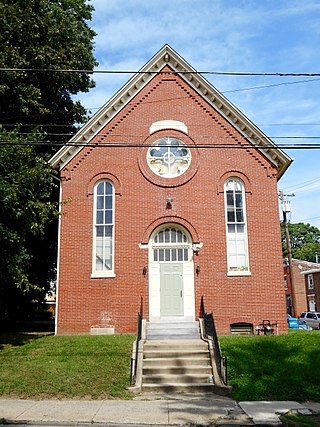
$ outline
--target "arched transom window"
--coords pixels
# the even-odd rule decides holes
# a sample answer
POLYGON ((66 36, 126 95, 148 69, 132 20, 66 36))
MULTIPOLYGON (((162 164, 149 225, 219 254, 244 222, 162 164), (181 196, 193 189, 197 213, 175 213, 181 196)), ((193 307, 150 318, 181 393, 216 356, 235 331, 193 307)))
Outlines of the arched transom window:
POLYGON ((249 272, 247 232, 244 184, 239 178, 230 178, 225 183, 225 195, 226 217, 227 239, 228 263, 228 270, 230 273, 249 272))
POLYGON ((182 231, 177 228, 173 227, 168 227, 163 229, 156 234, 153 241, 153 261, 158 262, 178 262, 189 261, 190 257, 190 249, 191 245, 188 238, 182 231))

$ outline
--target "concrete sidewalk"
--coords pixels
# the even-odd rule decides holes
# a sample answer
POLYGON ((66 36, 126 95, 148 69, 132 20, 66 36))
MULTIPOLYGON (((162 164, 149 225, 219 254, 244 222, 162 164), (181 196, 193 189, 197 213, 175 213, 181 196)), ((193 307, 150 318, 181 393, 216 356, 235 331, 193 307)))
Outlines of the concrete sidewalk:
POLYGON ((229 398, 215 395, 199 394, 171 394, 169 395, 153 395, 136 397, 133 401, 115 400, 92 401, 86 400, 28 400, 0 399, 0 419, 8 424, 67 425, 74 425, 98 423, 113 426, 158 426, 181 425, 211 425, 228 426, 232 425, 245 426, 261 424, 276 425, 281 425, 277 413, 284 413, 293 410, 305 415, 315 413, 320 414, 320 403, 308 403, 300 404, 296 402, 237 402, 229 398))

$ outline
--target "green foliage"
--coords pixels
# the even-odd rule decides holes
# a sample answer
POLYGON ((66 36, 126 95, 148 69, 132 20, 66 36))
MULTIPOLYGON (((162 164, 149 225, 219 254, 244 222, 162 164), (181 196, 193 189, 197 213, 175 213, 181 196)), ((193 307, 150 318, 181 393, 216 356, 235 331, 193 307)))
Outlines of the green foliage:
MULTIPOLYGON (((86 21, 90 20, 93 7, 82 0, 3 0, 0 4, 0 63, 2 68, 45 69, 71 69, 92 70, 96 63, 93 54, 93 38, 96 34, 88 26, 86 21)), ((0 116, 2 124, 68 124, 66 128, 54 129, 60 133, 70 131, 75 123, 83 123, 87 117, 86 111, 79 102, 74 102, 71 96, 80 92, 85 92, 94 86, 89 73, 69 72, 62 73, 56 72, 26 71, 0 71, 0 116)))
POLYGON ((290 331, 289 335, 271 336, 225 337, 219 337, 222 351, 228 358, 229 385, 234 389, 233 397, 237 400, 288 400, 301 401, 310 400, 320 402, 320 362, 319 343, 320 337, 318 331, 290 331))
MULTIPOLYGON (((298 223, 294 224, 289 223, 288 226, 290 238, 292 253, 293 258, 312 262, 316 261, 315 257, 317 252, 320 260, 320 230, 316 227, 309 224, 302 223, 298 223)), ((282 239, 283 253, 284 259, 288 255, 284 229, 285 228, 281 227, 282 239)))
POLYGON ((96 64, 93 54, 93 39, 95 34, 86 23, 91 19, 93 7, 84 0, 1 0, 0 5, 0 66, 9 71, 0 71, 0 237, 1 244, 0 263, 0 327, 4 326, 1 319, 11 320, 30 312, 31 301, 42 301, 50 282, 54 277, 54 268, 56 260, 57 224, 54 218, 55 205, 49 200, 57 200, 49 168, 39 154, 48 159, 55 149, 49 149, 43 142, 44 136, 40 129, 46 130, 45 139, 52 143, 64 143, 75 130, 75 125, 86 121, 87 114, 81 103, 73 101, 73 95, 87 91, 94 86, 90 72, 96 64), (62 69, 88 70, 88 72, 56 72, 62 69), (26 71, 12 71, 18 68, 26 71))
POLYGON ((287 413, 289 414, 281 415, 280 418, 281 422, 284 427, 319 427, 320 425, 320 415, 302 415, 291 413, 287 413))
MULTIPOLYGON (((39 134, 21 138, 16 131, 8 132, 0 129, 0 192, 0 236, 1 246, 0 269, 0 320, 21 316, 31 299, 36 299, 45 293, 53 276, 54 271, 52 259, 49 255, 50 251, 46 251, 44 256, 41 252, 44 247, 44 237, 55 223, 58 205, 51 202, 51 196, 55 186, 52 177, 52 170, 44 160, 35 153, 34 147, 28 144, 28 140, 40 139, 39 134)), ((55 246, 54 241, 46 243, 47 249, 55 246)))
POLYGON ((115 398, 130 399, 132 394, 127 390, 130 379, 130 361, 134 336, 129 335, 115 336, 58 336, 14 335, 2 334, 0 338, 0 396, 5 397, 28 398, 91 398, 96 399, 115 398))

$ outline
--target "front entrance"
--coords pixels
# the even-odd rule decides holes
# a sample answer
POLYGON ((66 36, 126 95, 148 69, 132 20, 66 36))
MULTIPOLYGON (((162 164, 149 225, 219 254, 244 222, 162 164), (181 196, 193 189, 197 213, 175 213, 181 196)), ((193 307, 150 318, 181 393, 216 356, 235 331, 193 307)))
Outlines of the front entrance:
POLYGON ((164 263, 160 265, 160 315, 164 316, 183 315, 183 267, 182 263, 164 263))
POLYGON ((194 287, 194 273, 193 260, 192 241, 188 232, 180 226, 172 224, 166 224, 155 230, 149 241, 149 316, 150 320, 155 320, 164 317, 182 317, 189 320, 194 320, 195 316, 194 287))

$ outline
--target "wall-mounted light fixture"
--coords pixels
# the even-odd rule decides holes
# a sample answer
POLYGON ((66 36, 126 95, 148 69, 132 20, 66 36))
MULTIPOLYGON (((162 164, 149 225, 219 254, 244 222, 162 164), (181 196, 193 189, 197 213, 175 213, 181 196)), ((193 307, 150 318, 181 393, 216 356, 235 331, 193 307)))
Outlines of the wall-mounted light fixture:
POLYGON ((198 253, 202 246, 202 243, 195 243, 192 245, 192 249, 195 254, 199 254, 198 253))
POLYGON ((147 272, 147 268, 148 267, 144 266, 142 272, 143 272, 143 276, 146 276, 147 272))
POLYGON ((197 276, 200 272, 200 267, 201 266, 197 265, 196 270, 197 276))
POLYGON ((173 198, 171 197, 167 197, 166 200, 166 209, 171 209, 172 207, 173 198))

